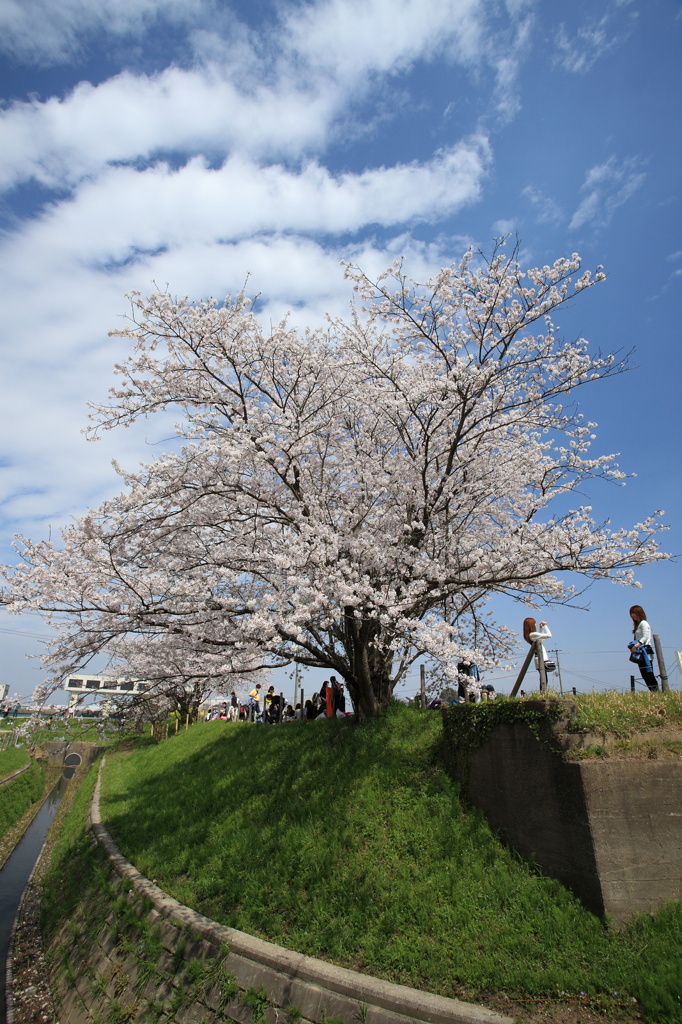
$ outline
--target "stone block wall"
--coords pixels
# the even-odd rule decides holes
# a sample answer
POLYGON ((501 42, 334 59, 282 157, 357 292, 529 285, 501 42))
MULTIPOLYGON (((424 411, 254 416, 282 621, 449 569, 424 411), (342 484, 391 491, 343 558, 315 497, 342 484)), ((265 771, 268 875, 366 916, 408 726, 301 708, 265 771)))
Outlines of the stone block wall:
POLYGON ((497 725, 478 747, 461 747, 445 715, 445 760, 454 778, 461 783, 464 798, 483 811, 494 831, 526 858, 571 889, 589 909, 600 916, 609 915, 616 923, 626 921, 637 912, 652 912, 667 901, 682 899, 682 760, 637 760, 619 759, 566 761, 563 753, 571 744, 562 733, 562 722, 541 721, 532 729, 523 720, 497 725))

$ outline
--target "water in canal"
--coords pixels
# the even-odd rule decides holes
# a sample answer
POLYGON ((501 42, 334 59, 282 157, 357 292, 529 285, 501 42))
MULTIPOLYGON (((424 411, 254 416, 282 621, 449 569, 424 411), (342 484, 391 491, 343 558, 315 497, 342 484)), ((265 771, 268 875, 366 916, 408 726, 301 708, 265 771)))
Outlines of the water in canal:
POLYGON ((0 871, 0 1024, 6 1024, 5 994, 6 982, 6 962, 11 931, 21 896, 43 845, 49 827, 54 817, 63 792, 67 784, 67 779, 62 777, 45 800, 26 832, 13 851, 0 871))

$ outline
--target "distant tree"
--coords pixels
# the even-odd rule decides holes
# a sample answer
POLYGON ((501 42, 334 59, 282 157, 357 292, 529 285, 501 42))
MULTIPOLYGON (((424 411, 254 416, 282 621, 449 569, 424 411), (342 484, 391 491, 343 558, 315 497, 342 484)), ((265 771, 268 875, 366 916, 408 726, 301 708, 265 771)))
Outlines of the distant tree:
POLYGON ((594 477, 623 479, 610 456, 589 456, 593 428, 565 401, 578 387, 624 369, 613 356, 591 355, 585 340, 560 341, 550 314, 605 275, 582 272, 578 255, 524 272, 500 242, 489 260, 472 252, 422 286, 409 280, 398 262, 374 282, 352 265, 345 269, 363 305, 354 304, 349 320, 329 320, 324 328, 300 334, 285 321, 264 334, 244 293, 221 304, 133 294, 130 326, 112 333, 133 342, 133 352, 117 369, 122 383, 111 391, 111 404, 94 409, 92 435, 168 408, 180 411, 177 433, 184 443, 134 474, 121 472, 126 490, 64 531, 62 547, 24 542, 23 562, 7 573, 11 585, 4 599, 12 611, 31 607, 67 621, 47 658, 56 673, 105 649, 142 679, 160 667, 169 679, 218 678, 288 663, 322 667, 344 678, 358 716, 371 717, 390 701, 394 687, 418 656, 439 667, 442 683, 457 678, 458 659, 492 665, 509 651, 510 633, 486 613, 486 602, 497 593, 540 604, 566 602, 575 593, 565 574, 631 583, 633 568, 658 558, 653 520, 619 532, 593 522, 587 506, 568 510, 567 496, 594 477))

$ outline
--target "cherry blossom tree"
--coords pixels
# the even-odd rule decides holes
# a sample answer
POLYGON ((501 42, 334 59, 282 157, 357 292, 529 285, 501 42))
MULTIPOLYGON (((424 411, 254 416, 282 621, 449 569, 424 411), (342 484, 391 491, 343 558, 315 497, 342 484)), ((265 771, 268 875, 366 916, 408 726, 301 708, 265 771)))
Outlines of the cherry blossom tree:
POLYGON ((64 532, 61 545, 24 542, 21 564, 7 571, 6 603, 12 610, 39 609, 59 625, 47 662, 57 674, 103 650, 142 678, 225 680, 291 662, 324 668, 344 678, 358 716, 371 717, 390 701, 395 685, 416 658, 426 658, 447 678, 456 679, 458 660, 494 665, 510 651, 511 634, 486 611, 491 596, 501 594, 540 604, 572 600, 572 574, 630 584, 636 567, 663 556, 656 549, 654 519, 622 531, 592 521, 589 507, 570 508, 570 495, 594 477, 622 480, 612 455, 592 457, 593 428, 567 400, 577 388, 624 370, 623 361, 590 352, 586 340, 561 341, 552 312, 605 277, 582 270, 578 255, 525 271, 500 242, 488 260, 473 252, 423 285, 410 281, 399 261, 374 281, 350 264, 344 270, 357 295, 349 317, 301 334, 285 321, 264 333, 244 293, 223 302, 175 300, 168 294, 132 295, 130 324, 114 334, 133 344, 107 405, 93 409, 92 436, 163 410, 176 409, 178 445, 135 473, 120 472, 126 488, 64 532))

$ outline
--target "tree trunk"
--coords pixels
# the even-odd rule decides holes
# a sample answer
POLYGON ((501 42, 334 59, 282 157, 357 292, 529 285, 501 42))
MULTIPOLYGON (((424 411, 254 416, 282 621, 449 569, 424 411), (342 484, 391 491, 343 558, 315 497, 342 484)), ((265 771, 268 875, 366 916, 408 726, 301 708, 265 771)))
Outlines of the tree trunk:
POLYGON ((350 670, 345 680, 358 719, 375 718, 382 708, 389 705, 393 693, 393 682, 391 678, 392 656, 385 643, 380 643, 381 628, 375 620, 355 618, 354 608, 346 608, 344 621, 346 638, 346 646, 350 670))

